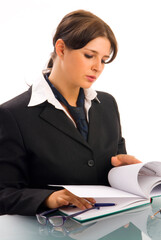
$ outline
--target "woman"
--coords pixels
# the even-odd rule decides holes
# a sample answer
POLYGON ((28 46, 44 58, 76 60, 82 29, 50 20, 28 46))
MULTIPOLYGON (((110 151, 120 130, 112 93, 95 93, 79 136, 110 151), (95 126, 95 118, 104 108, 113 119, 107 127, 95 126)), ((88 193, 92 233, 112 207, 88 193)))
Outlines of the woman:
POLYGON ((13 99, 8 102, 1 105, 0 110, 0 214, 12 214, 33 215, 38 211, 44 210, 44 208, 56 208, 65 205, 74 204, 81 209, 90 208, 95 201, 93 198, 84 199, 76 196, 64 189, 50 188, 50 184, 60 185, 65 184, 108 184, 107 179, 108 171, 114 166, 140 162, 132 156, 126 155, 125 142, 121 134, 121 130, 118 111, 116 103, 113 97, 107 93, 97 92, 91 89, 92 85, 103 71, 105 64, 113 61, 117 53, 117 43, 114 35, 109 26, 98 17, 87 11, 80 10, 68 14, 62 20, 58 26, 55 35, 53 39, 54 51, 49 62, 47 71, 43 72, 38 83, 33 85, 28 91, 13 99))

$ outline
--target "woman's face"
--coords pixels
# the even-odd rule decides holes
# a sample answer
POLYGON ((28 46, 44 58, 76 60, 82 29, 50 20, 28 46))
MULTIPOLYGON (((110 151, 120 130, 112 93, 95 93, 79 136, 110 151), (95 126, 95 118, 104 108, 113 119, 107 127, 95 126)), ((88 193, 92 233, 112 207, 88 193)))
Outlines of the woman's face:
POLYGON ((95 82, 102 72, 104 68, 104 66, 110 56, 110 49, 111 47, 110 42, 107 38, 103 37, 99 37, 91 41, 86 45, 83 48, 75 50, 71 50, 67 48, 65 48, 64 52, 64 56, 62 62, 62 69, 64 73, 65 80, 72 86, 78 88, 76 87, 89 88, 95 82))

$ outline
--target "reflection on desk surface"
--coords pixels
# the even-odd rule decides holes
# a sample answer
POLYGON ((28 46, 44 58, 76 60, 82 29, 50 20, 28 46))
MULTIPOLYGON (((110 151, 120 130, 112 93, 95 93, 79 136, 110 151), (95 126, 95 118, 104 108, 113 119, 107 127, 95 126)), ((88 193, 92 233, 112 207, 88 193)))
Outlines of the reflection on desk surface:
POLYGON ((67 221, 63 227, 59 228, 54 228, 49 224, 45 226, 42 226, 37 222, 36 217, 19 216, 17 215, 10 216, 8 215, 0 216, 0 239, 5 240, 39 240, 62 239, 93 240, 146 240, 152 239, 155 240, 161 240, 161 219, 156 218, 151 220, 150 216, 161 207, 161 198, 155 198, 153 204, 142 207, 129 211, 119 214, 110 216, 102 219, 96 222, 91 222, 84 224, 84 225, 72 220, 67 221))

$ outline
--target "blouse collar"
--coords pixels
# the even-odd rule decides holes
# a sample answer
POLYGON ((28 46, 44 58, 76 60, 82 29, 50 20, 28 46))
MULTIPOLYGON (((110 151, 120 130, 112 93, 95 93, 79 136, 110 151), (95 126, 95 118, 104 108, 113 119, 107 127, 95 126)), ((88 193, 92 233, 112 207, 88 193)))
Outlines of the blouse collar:
MULTIPOLYGON (((49 85, 45 79, 43 73, 42 74, 38 79, 37 81, 33 83, 32 88, 32 92, 31 97, 29 102, 28 107, 32 107, 40 104, 46 101, 47 101, 58 109, 65 111, 66 114, 68 115, 67 113, 61 104, 55 97, 49 85)), ((85 108, 87 116, 87 120, 88 118, 88 114, 87 114, 91 105, 91 101, 95 99, 97 101, 100 103, 99 99, 97 97, 97 92, 91 88, 87 88, 89 89, 84 89, 85 99, 85 108)))

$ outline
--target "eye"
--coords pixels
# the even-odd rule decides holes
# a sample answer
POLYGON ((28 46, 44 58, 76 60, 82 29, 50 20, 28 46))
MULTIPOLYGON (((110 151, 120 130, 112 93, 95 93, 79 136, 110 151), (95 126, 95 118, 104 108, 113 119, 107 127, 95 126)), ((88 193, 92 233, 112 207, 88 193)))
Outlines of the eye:
POLYGON ((85 54, 84 55, 85 57, 89 59, 94 57, 92 56, 94 55, 85 54))

